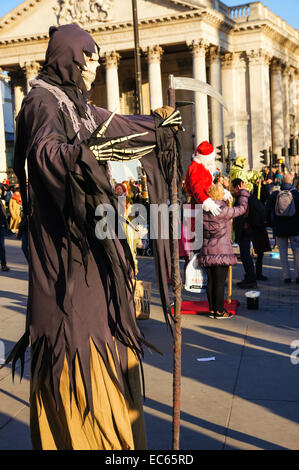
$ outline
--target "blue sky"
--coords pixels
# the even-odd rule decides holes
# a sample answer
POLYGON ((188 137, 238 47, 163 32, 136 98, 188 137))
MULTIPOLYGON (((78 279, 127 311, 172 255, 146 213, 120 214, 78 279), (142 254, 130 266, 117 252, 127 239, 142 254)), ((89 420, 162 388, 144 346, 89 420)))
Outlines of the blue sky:
MULTIPOLYGON (((271 9, 275 13, 280 16, 284 19, 291 25, 299 30, 299 0, 265 0, 261 3, 263 3, 271 9)), ((14 8, 22 2, 21 0, 1 0, 0 5, 0 17, 12 10, 14 8)), ((224 0, 224 3, 230 6, 249 3, 241 0, 224 0)), ((116 1, 122 1, 118 0, 116 1)))

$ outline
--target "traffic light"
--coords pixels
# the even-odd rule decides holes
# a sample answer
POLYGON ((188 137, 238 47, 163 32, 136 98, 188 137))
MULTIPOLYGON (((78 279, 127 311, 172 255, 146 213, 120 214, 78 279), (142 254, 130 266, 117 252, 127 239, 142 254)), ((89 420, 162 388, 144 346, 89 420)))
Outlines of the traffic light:
POLYGON ((261 161, 264 165, 268 165, 268 151, 269 150, 265 149, 261 151, 261 161))
POLYGON ((281 156, 284 157, 288 157, 289 155, 289 149, 287 146, 285 148, 284 146, 281 150, 281 156))
POLYGON ((273 152, 272 157, 272 165, 276 166, 278 163, 278 158, 277 154, 274 154, 273 152))
POLYGON ((217 156, 218 154, 220 158, 217 160, 219 160, 223 163, 225 163, 225 146, 223 145, 219 145, 221 146, 217 146, 217 156))
POLYGON ((296 156, 297 154, 297 143, 295 137, 292 137, 290 141, 290 156, 296 156))
POLYGON ((269 164, 270 168, 272 167, 273 163, 273 158, 272 147, 269 147, 269 164))

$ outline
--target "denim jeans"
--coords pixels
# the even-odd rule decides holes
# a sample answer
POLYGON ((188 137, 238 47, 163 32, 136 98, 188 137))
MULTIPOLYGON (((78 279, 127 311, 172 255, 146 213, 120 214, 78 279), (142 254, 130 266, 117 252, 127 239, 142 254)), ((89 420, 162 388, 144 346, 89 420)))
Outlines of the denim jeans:
POLYGON ((0 227, 0 259, 1 265, 2 267, 6 266, 6 261, 5 244, 5 238, 6 230, 4 227, 0 227))
POLYGON ((293 253, 294 258, 294 262, 295 278, 299 278, 299 236, 292 236, 288 237, 277 237, 277 242, 280 254, 281 265, 282 271, 283 279, 291 279, 290 263, 288 257, 288 253, 289 241, 290 243, 291 249, 293 253))

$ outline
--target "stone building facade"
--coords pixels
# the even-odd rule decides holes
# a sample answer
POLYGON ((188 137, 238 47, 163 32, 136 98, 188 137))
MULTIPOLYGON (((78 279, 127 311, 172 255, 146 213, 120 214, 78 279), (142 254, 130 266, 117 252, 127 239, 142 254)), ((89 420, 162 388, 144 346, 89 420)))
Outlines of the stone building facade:
MULTIPOLYGON (((260 155, 261 150, 271 148, 273 153, 280 157, 284 148, 289 147, 290 137, 299 134, 299 31, 289 25, 260 2, 255 2, 229 8, 219 0, 137 0, 139 24, 139 35, 141 48, 143 112, 147 113, 167 102, 167 94, 169 75, 192 77, 205 81, 217 89, 223 96, 228 106, 228 111, 222 109, 218 102, 205 95, 181 90, 177 92, 177 99, 193 101, 195 105, 182 108, 185 131, 183 138, 185 165, 189 162, 195 146, 204 139, 209 139, 214 146, 229 145, 231 156, 241 155, 246 157, 249 167, 258 168, 262 165, 260 155)), ((48 28, 53 25, 76 22, 89 31, 101 48, 102 65, 98 70, 93 100, 96 105, 125 114, 135 113, 134 41, 131 0, 26 0, 0 20, 0 68, 9 72, 14 99, 14 111, 16 116, 24 97, 30 88, 30 80, 36 76, 43 63, 48 40, 48 28)), ((3 166, 3 151, 0 157, 3 166)))

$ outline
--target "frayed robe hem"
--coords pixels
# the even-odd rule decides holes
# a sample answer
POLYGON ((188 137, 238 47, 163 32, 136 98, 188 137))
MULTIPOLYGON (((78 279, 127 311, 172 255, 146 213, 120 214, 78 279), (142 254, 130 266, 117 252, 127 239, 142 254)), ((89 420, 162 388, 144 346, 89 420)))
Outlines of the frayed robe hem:
MULTIPOLYGON (((147 448, 141 390, 139 364, 136 354, 128 347, 128 384, 130 389, 123 395, 109 374, 102 358, 92 340, 90 338, 90 367, 92 387, 93 414, 87 409, 86 394, 78 357, 75 360, 75 371, 76 399, 71 390, 69 376, 68 362, 65 357, 63 369, 59 381, 59 388, 58 403, 55 402, 51 385, 51 370, 46 374, 42 383, 36 374, 31 379, 30 422, 32 450, 146 450, 147 448)), ((109 365, 116 374, 116 370, 111 353, 107 349, 109 365)))

